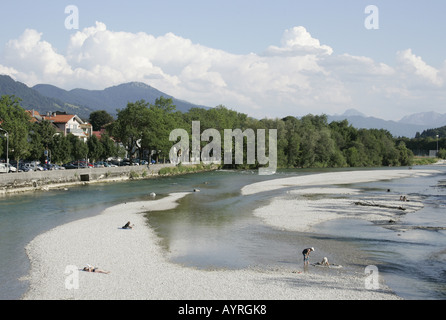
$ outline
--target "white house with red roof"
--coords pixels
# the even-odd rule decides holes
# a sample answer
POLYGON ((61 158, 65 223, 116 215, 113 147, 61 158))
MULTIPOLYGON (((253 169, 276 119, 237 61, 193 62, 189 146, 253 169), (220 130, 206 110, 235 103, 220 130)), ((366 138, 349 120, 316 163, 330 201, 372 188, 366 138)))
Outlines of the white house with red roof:
POLYGON ((38 121, 46 120, 54 124, 58 131, 64 134, 64 136, 70 133, 76 136, 85 142, 93 133, 92 126, 90 123, 84 121, 76 115, 69 115, 65 113, 60 112, 48 113, 45 115, 41 115, 32 110, 33 111, 28 111, 32 117, 38 121))

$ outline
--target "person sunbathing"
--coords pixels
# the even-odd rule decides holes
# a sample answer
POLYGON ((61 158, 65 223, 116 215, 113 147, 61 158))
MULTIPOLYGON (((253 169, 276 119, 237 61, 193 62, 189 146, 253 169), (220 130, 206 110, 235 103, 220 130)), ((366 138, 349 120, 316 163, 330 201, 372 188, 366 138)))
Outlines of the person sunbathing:
POLYGON ((82 270, 84 271, 91 272, 99 273, 103 273, 107 274, 111 272, 110 271, 100 270, 99 268, 90 266, 89 264, 88 266, 83 268, 82 270))

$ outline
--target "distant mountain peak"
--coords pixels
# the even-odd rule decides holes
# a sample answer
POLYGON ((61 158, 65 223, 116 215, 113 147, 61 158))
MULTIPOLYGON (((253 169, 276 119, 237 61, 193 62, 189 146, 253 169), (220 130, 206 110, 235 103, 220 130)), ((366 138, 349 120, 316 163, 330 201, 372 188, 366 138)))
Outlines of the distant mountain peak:
POLYGON ((357 110, 353 108, 349 108, 351 109, 347 109, 342 115, 343 116, 351 117, 352 116, 356 116, 367 117, 366 115, 357 110))
POLYGON ((142 82, 129 82, 127 83, 120 84, 114 87, 131 87, 145 89, 150 88, 154 88, 142 82))
POLYGON ((422 112, 409 115, 404 117, 398 122, 403 123, 412 124, 425 125, 432 125, 433 127, 437 126, 438 127, 446 125, 446 114, 442 114, 432 111, 428 111, 426 112, 422 112))

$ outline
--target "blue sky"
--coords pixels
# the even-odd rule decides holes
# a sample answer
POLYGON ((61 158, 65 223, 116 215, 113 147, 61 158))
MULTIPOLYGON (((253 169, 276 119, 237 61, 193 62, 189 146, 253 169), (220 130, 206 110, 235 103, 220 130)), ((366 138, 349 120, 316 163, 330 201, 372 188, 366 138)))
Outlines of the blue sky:
POLYGON ((268 116, 302 115, 311 111, 331 114, 354 108, 369 115, 395 119, 411 113, 433 110, 440 113, 445 106, 446 44, 444 32, 446 28, 446 2, 437 0, 419 1, 337 0, 304 1, 288 0, 266 1, 229 0, 161 1, 19 1, 2 2, 0 7, 2 12, 0 42, 0 73, 6 73, 31 86, 40 83, 50 83, 68 89, 87 86, 94 89, 129 81, 142 81, 179 98, 212 106, 222 103, 233 109, 259 117, 268 116), (79 30, 65 29, 65 7, 74 4, 79 10, 79 30), (375 5, 379 10, 379 30, 369 30, 364 27, 364 21, 368 16, 364 11, 368 5, 375 5), (125 61, 125 57, 117 58, 121 45, 127 48, 139 38, 142 45, 134 47, 142 53, 125 61), (249 88, 243 91, 235 80, 243 76, 263 93, 268 90, 268 95, 256 100, 257 91, 249 88), (255 66, 256 71, 264 70, 272 78, 254 82, 260 73, 247 75, 247 66, 255 66), (83 43, 73 50, 74 36, 82 34, 83 43), (128 72, 132 67, 147 71, 143 76, 128 72), (287 64, 297 72, 282 75, 287 64), (19 51, 32 46, 30 54, 22 56, 19 51), (87 38, 98 45, 88 47, 87 38), (100 60, 104 55, 108 57, 102 66, 100 60), (178 47, 177 56, 168 56, 178 47), (50 64, 49 60, 58 62, 57 68, 50 64), (277 84, 275 88, 267 87, 266 83, 277 84), (323 51, 322 46, 330 47, 330 51, 323 51), (38 60, 33 51, 42 54, 38 60), (433 83, 426 87, 426 79, 433 83), (394 85, 391 91, 386 83, 394 85), (208 94, 214 88, 215 95, 208 94), (317 47, 318 54, 311 51, 317 47), (99 29, 97 22, 103 23, 99 29), (164 62, 163 56, 170 58, 164 62))

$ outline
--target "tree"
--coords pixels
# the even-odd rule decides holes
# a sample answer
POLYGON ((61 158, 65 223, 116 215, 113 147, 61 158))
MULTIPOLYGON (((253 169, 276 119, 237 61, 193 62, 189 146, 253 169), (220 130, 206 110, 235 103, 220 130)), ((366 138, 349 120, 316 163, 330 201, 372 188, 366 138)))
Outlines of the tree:
POLYGON ((8 132, 9 140, 9 155, 13 157, 18 163, 20 159, 23 159, 28 156, 30 147, 28 141, 28 134, 30 126, 30 117, 20 105, 18 99, 12 96, 3 95, 0 99, 0 121, 2 128, 8 132))
POLYGON ((102 144, 96 136, 97 135, 91 135, 87 140, 88 154, 88 158, 89 158, 91 162, 95 162, 99 160, 103 157, 104 150, 102 144))
POLYGON ((108 134, 102 134, 100 140, 100 142, 102 146, 102 154, 100 158, 105 159, 109 157, 114 157, 118 156, 118 149, 115 142, 112 140, 108 134))
POLYGON ((87 158, 88 150, 87 144, 81 140, 77 137, 70 133, 66 136, 70 144, 71 148, 71 159, 76 160, 86 159, 87 158))
POLYGON ((104 126, 113 122, 114 118, 108 113, 104 110, 97 110, 99 111, 94 111, 90 114, 89 118, 89 122, 92 124, 93 130, 94 131, 100 131, 104 126))
POLYGON ((157 159, 161 156, 168 156, 172 143, 169 139, 170 132, 177 128, 182 128, 186 126, 184 122, 181 113, 176 112, 176 107, 173 103, 173 99, 161 97, 156 99, 155 103, 149 107, 148 118, 148 129, 144 133, 141 143, 142 145, 142 149, 147 150, 151 153, 155 150, 157 159))
POLYGON ((35 159, 45 160, 45 151, 50 152, 49 147, 53 141, 53 137, 56 133, 56 129, 52 123, 46 120, 41 121, 30 124, 31 129, 30 134, 31 141, 30 148, 30 158, 35 159))
POLYGON ((278 165, 282 164, 287 167, 294 167, 298 166, 299 162, 299 156, 300 140, 301 138, 298 132, 299 125, 299 121, 297 118, 289 116, 281 120, 285 123, 285 133, 283 137, 279 134, 278 137, 278 146, 279 150, 283 148, 283 151, 278 151, 278 157, 280 160, 279 154, 283 154, 286 159, 279 161, 278 165))
POLYGON ((400 141, 397 147, 397 148, 399 155, 399 164, 403 166, 408 166, 412 165, 413 156, 413 152, 407 148, 404 142, 402 141, 400 141))
POLYGON ((72 145, 68 137, 60 134, 56 134, 53 138, 52 142, 50 143, 51 157, 51 162, 53 163, 62 164, 67 163, 72 160, 74 160, 71 155, 72 155, 72 145))
POLYGON ((122 110, 118 110, 117 120, 110 125, 110 131, 112 136, 122 143, 128 153, 130 158, 133 159, 136 151, 139 151, 142 155, 142 148, 141 141, 149 129, 150 125, 149 121, 150 117, 150 113, 148 105, 143 99, 134 103, 128 103, 126 108, 122 110))

